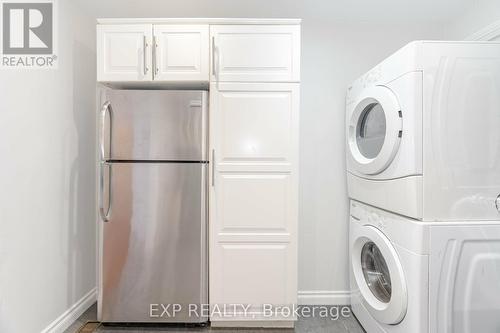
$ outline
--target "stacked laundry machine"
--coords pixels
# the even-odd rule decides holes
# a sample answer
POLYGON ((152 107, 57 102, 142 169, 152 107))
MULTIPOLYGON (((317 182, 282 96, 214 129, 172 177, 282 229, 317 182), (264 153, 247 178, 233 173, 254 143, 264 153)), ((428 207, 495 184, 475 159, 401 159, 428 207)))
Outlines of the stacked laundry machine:
POLYGON ((500 332, 500 43, 419 41, 410 43, 354 82, 347 92, 346 107, 346 141, 348 194, 350 198, 350 263, 351 303, 354 314, 368 333, 396 332, 405 333, 445 333, 500 332))

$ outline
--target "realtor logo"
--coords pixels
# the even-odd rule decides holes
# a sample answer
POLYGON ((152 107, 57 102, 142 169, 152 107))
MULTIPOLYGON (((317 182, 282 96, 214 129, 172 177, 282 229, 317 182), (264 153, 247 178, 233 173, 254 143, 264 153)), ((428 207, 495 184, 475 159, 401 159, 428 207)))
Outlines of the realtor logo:
POLYGON ((57 58, 54 53, 54 1, 50 0, 41 1, 33 0, 30 2, 21 2, 14 0, 2 0, 2 67, 22 67, 47 68, 54 67, 57 58))

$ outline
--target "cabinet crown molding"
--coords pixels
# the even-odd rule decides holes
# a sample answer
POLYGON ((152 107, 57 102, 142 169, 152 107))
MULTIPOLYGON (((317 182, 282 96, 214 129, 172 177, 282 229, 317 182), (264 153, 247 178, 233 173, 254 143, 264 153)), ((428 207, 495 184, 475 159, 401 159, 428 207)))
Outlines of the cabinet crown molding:
POLYGON ((199 24, 236 25, 240 24, 245 25, 300 25, 302 20, 297 18, 264 18, 266 19, 258 18, 98 18, 97 23, 102 25, 109 24, 199 24))

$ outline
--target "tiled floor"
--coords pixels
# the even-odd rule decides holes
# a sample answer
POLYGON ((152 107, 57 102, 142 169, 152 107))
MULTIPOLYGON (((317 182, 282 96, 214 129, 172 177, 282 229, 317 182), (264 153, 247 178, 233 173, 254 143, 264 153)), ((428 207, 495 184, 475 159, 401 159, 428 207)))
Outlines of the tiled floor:
MULTIPOLYGON (((145 328, 131 327, 117 327, 101 326, 94 332, 99 333, 155 333, 159 332, 180 333, 200 333, 211 332, 228 333, 232 332, 245 333, 254 333, 258 332, 267 333, 286 333, 290 332, 299 333, 363 333, 365 332, 351 313, 349 317, 340 317, 336 321, 329 318, 300 318, 296 324, 295 329, 232 329, 225 328, 221 329, 207 327, 205 328, 181 327, 149 327, 145 328)), ((96 304, 94 304, 69 328, 64 333, 76 333, 87 321, 96 321, 96 304)))

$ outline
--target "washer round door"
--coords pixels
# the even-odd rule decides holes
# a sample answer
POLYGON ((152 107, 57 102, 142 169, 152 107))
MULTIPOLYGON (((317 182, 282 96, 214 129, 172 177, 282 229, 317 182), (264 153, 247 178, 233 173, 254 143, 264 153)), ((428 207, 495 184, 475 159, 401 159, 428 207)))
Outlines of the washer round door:
POLYGON ((390 241, 379 230, 372 226, 362 226, 354 241, 351 251, 351 258, 353 273, 360 292, 363 304, 377 321, 387 324, 398 324, 405 316, 407 309, 407 290, 403 270, 398 256, 390 241))
POLYGON ((372 175, 380 173, 388 167, 394 158, 398 150, 402 134, 402 113, 397 98, 391 90, 382 86, 375 86, 365 90, 358 100, 349 120, 348 131, 348 144, 351 156, 357 170, 363 174, 368 175, 372 175))

